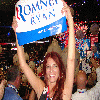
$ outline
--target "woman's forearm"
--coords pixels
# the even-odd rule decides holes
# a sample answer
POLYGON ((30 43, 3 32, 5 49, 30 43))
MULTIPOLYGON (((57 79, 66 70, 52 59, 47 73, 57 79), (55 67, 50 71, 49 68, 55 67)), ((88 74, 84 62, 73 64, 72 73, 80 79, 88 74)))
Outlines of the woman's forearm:
POLYGON ((25 63, 26 65, 25 55, 24 51, 23 46, 19 46, 17 38, 17 34, 16 36, 16 39, 17 51, 19 61, 20 67, 24 67, 25 63))
POLYGON ((74 24, 73 19, 70 19, 68 23, 69 27, 69 34, 68 47, 68 59, 72 60, 75 59, 75 41, 74 28, 74 24))

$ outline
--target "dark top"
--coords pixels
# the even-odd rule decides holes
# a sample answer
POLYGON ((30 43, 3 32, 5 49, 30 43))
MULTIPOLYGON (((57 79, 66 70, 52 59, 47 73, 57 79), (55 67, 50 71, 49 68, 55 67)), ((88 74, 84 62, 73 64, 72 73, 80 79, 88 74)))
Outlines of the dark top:
POLYGON ((44 89, 41 95, 39 100, 52 100, 52 98, 49 98, 48 91, 49 93, 48 88, 49 87, 45 88, 44 86, 44 89))

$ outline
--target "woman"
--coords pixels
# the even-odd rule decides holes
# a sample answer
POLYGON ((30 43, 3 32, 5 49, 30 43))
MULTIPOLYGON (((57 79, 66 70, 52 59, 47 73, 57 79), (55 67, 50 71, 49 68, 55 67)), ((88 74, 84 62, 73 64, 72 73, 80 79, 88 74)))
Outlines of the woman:
MULTIPOLYGON (((65 73, 65 71, 63 63, 58 53, 52 52, 47 54, 44 61, 44 70, 45 80, 44 82, 38 78, 36 76, 33 72, 29 67, 25 61, 23 46, 19 46, 18 44, 17 37, 16 35, 17 51, 19 59, 20 67, 22 69, 26 76, 28 80, 32 86, 36 93, 38 98, 38 100, 51 100, 49 99, 58 100, 70 100, 72 92, 73 83, 74 75, 74 70, 75 50, 75 41, 74 30, 74 26, 73 19, 71 14, 70 9, 66 3, 62 0, 64 7, 62 9, 61 13, 64 13, 65 11, 65 15, 68 21, 69 29, 69 35, 68 52, 68 57, 66 61, 67 61, 67 68, 65 73)), ((13 21, 12 26, 15 32, 16 32, 17 23, 15 17, 14 17, 13 21)))

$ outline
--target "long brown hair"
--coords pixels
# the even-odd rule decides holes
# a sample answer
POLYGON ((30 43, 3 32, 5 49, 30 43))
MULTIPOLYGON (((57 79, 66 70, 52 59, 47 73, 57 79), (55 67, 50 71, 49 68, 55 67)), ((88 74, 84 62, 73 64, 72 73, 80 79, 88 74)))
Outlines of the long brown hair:
POLYGON ((58 53, 57 52, 53 52, 53 51, 49 53, 48 52, 44 60, 43 65, 43 69, 45 80, 44 81, 47 87, 47 82, 46 71, 46 67, 47 59, 50 57, 55 61, 59 68, 60 72, 60 77, 57 79, 56 84, 52 90, 54 91, 53 100, 61 100, 62 99, 62 95, 64 87, 64 83, 66 76, 66 72, 65 67, 63 63, 62 59, 58 53))

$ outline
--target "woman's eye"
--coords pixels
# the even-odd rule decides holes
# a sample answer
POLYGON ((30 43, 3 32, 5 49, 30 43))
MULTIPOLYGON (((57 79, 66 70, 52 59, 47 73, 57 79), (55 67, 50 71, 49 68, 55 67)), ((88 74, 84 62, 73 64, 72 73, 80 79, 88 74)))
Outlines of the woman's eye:
POLYGON ((49 66, 46 66, 46 68, 49 68, 49 66))
POLYGON ((57 65, 53 66, 56 67, 57 67, 57 65))

